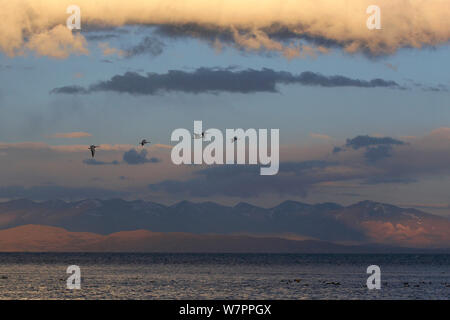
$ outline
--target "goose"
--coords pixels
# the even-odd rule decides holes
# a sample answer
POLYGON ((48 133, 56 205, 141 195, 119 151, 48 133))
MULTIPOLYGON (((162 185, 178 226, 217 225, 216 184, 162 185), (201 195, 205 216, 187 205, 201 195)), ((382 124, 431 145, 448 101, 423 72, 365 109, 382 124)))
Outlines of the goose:
POLYGON ((144 139, 139 143, 143 148, 145 145, 146 144, 150 144, 150 141, 148 141, 145 139, 144 139))
POLYGON ((101 146, 92 145, 88 148, 91 152, 92 157, 96 156, 95 155, 96 148, 98 148, 101 146))
POLYGON ((204 139, 206 135, 207 134, 209 134, 205 131, 204 131, 200 134, 194 133, 194 139, 204 139))

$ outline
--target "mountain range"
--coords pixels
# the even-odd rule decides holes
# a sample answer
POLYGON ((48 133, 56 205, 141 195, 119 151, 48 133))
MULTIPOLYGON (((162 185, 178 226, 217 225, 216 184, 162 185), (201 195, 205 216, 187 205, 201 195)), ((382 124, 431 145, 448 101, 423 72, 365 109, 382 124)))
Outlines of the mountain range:
POLYGON ((38 225, 25 225, 0 231, 0 252, 159 252, 182 253, 306 253, 327 253, 331 254, 346 253, 450 253, 450 249, 430 249, 410 248, 376 245, 343 245, 329 242, 314 240, 291 240, 277 237, 259 236, 179 233, 162 233, 145 230, 125 231, 104 235, 86 232, 71 232, 62 228, 38 225))
MULTIPOLYGON (((9 236, 20 236, 24 231, 17 227, 33 225, 33 232, 43 231, 43 226, 54 227, 67 233, 74 232, 78 238, 84 233, 92 235, 89 242, 92 249, 97 239, 115 239, 119 233, 121 241, 125 242, 127 237, 135 238, 136 234, 145 235, 140 243, 147 243, 143 248, 149 248, 148 240, 151 235, 161 237, 165 234, 177 239, 175 235, 182 233, 185 240, 189 238, 192 243, 215 239, 220 239, 224 243, 226 235, 228 240, 243 238, 261 242, 257 245, 262 247, 262 239, 266 240, 265 246, 269 249, 268 239, 276 239, 284 241, 307 241, 324 242, 335 245, 374 245, 426 248, 450 248, 450 219, 426 213, 418 210, 369 201, 364 201, 348 206, 343 206, 333 203, 309 204, 293 201, 286 201, 272 208, 264 208, 241 202, 235 206, 226 206, 211 202, 196 203, 184 201, 168 206, 152 202, 140 201, 127 201, 120 199, 101 200, 93 199, 71 202, 56 200, 39 202, 22 199, 0 203, 0 250, 8 250, 2 246, 8 238, 6 229, 16 230, 9 236)), ((139 247, 136 241, 133 246, 139 247)))

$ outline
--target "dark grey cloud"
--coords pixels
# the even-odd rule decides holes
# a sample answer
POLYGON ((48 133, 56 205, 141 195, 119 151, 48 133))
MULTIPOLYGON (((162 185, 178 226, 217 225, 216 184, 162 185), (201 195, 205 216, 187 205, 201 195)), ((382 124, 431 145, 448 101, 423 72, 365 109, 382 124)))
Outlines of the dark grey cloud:
POLYGON ((87 40, 92 41, 105 41, 110 40, 117 39, 124 35, 128 34, 131 31, 127 28, 121 27, 114 27, 95 24, 83 23, 82 30, 78 31, 74 30, 74 32, 80 32, 87 40))
POLYGON ((337 147, 337 146, 333 148, 333 153, 337 153, 342 151, 345 149, 341 147, 337 147))
POLYGON ((330 87, 390 88, 395 89, 403 89, 400 85, 393 81, 378 79, 366 80, 354 79, 339 75, 329 76, 307 71, 296 75, 289 72, 272 70, 265 68, 261 70, 248 69, 244 70, 234 70, 234 68, 200 68, 191 72, 171 70, 164 74, 150 73, 144 75, 134 72, 128 72, 122 75, 115 75, 109 80, 99 82, 90 86, 86 89, 78 86, 66 86, 53 89, 50 93, 63 94, 84 94, 101 91, 109 91, 141 95, 154 95, 173 91, 197 94, 202 93, 217 93, 222 92, 245 93, 268 92, 277 93, 279 85, 294 85, 330 87))
POLYGON ((184 38, 195 38, 205 40, 211 42, 215 41, 217 39, 228 42, 232 42, 233 38, 233 34, 231 30, 227 28, 220 29, 214 26, 205 26, 193 23, 185 23, 187 24, 167 25, 158 25, 154 27, 154 33, 160 36, 164 37, 177 39, 184 38))
POLYGON ((95 198, 102 199, 126 196, 125 192, 116 191, 102 188, 82 187, 68 187, 56 185, 47 185, 45 186, 35 186, 31 187, 15 186, 8 186, 0 187, 0 198, 14 199, 23 198, 34 200, 52 200, 56 199, 71 200, 76 200, 90 198, 90 199, 95 198))
POLYGON ((392 146, 390 145, 379 145, 381 146, 372 147, 368 147, 364 154, 365 158, 370 162, 375 162, 384 158, 388 158, 392 156, 392 146))
POLYGON ((139 152, 134 149, 131 149, 123 154, 123 161, 128 164, 131 165, 136 165, 148 163, 157 163, 161 161, 160 159, 155 157, 149 158, 147 158, 147 150, 144 149, 139 152))
MULTIPOLYGON (((216 41, 239 50, 243 54, 248 54, 248 50, 236 43, 233 30, 230 28, 211 25, 202 25, 194 23, 184 23, 186 24, 166 25, 156 25, 151 26, 155 34, 163 37, 175 39, 192 38, 201 40, 206 42, 213 46, 216 41)), ((343 49, 353 44, 354 40, 340 40, 328 38, 315 34, 311 34, 310 28, 299 24, 295 26, 295 33, 284 25, 279 23, 273 23, 272 25, 258 29, 262 32, 270 39, 287 45, 294 43, 302 43, 318 47, 323 47, 329 49, 343 49)), ((368 59, 377 60, 384 58, 389 55, 388 51, 374 52, 368 46, 365 48, 360 48, 359 52, 368 59)), ((240 36, 252 37, 252 28, 239 27, 234 29, 240 36)), ((271 51, 266 48, 262 47, 257 52, 264 53, 271 51)))
MULTIPOLYGON (((305 196, 313 184, 332 178, 330 175, 318 174, 316 173, 327 167, 337 165, 333 162, 321 161, 307 161, 303 162, 297 162, 281 163, 279 173, 273 176, 260 176, 260 167, 255 165, 229 165, 217 166, 201 170, 194 172, 194 177, 186 181, 170 180, 163 181, 159 183, 149 185, 149 190, 157 192, 166 192, 172 194, 183 194, 198 197, 207 197, 217 195, 221 195, 235 197, 254 197, 264 194, 297 195, 305 196)), ((339 174, 333 174, 333 178, 338 179, 339 174)))
POLYGON ((86 39, 92 41, 102 41, 114 39, 119 38, 119 35, 117 34, 89 34, 85 36, 86 39))
POLYGON ((80 86, 74 85, 70 86, 66 86, 58 88, 52 90, 51 93, 66 94, 86 94, 90 92, 84 88, 80 86))
POLYGON ((411 85, 412 86, 426 92, 449 92, 450 90, 448 86, 444 84, 441 83, 432 85, 418 82, 412 79, 406 79, 411 85))
MULTIPOLYGON (((231 45, 238 46, 234 41, 233 31, 229 28, 222 28, 210 25, 201 25, 194 23, 185 23, 187 24, 169 25, 159 25, 154 27, 154 33, 161 36, 175 39, 188 38, 194 38, 203 40, 212 43, 217 40, 231 45)), ((296 34, 284 26, 279 24, 274 24, 272 25, 261 29, 270 39, 287 43, 294 41, 305 41, 309 44, 331 48, 341 48, 349 44, 351 42, 340 42, 322 37, 311 35, 307 33, 307 30, 301 31, 301 26, 296 26, 296 34)), ((253 30, 247 30, 243 29, 238 31, 241 35, 248 34, 253 30)))
POLYGON ((430 92, 450 92, 449 87, 443 84, 439 84, 430 86, 426 85, 422 85, 421 87, 423 91, 430 92))
POLYGON ((129 58, 141 55, 159 56, 163 52, 165 45, 159 38, 152 36, 148 36, 143 39, 136 45, 124 50, 125 52, 125 56, 129 58))
POLYGON ((409 184, 417 182, 417 179, 412 178, 408 177, 403 177, 383 176, 374 176, 364 180, 364 181, 361 183, 370 185, 385 184, 391 183, 398 184, 409 184))
POLYGON ((344 151, 349 148, 356 150, 365 149, 364 156, 368 162, 376 162, 382 159, 391 157, 392 155, 393 146, 397 146, 406 145, 406 143, 402 141, 389 137, 374 137, 367 135, 361 135, 351 139, 347 139, 346 144, 341 147, 334 147, 333 153, 338 153, 344 151))
POLYGON ((352 139, 347 139, 346 144, 345 146, 350 147, 356 150, 361 148, 373 146, 390 145, 403 145, 406 143, 405 142, 389 137, 372 137, 368 135, 363 136, 363 134, 352 139))
MULTIPOLYGON (((148 163, 158 163, 162 161, 156 157, 147 158, 147 150, 144 149, 139 152, 134 149, 130 149, 129 151, 124 152, 123 157, 123 163, 132 165, 136 165, 148 163)), ((116 160, 110 161, 103 161, 91 158, 83 160, 84 164, 97 166, 106 165, 118 165, 122 162, 116 160)))
MULTIPOLYGON (((312 190, 316 191, 324 188, 322 183, 335 182, 349 182, 353 185, 357 183, 367 186, 394 184, 412 184, 418 182, 423 177, 448 175, 450 171, 448 164, 450 160, 450 149, 445 147, 447 143, 445 139, 437 140, 441 132, 432 133, 432 136, 419 141, 415 139, 409 143, 390 137, 358 136, 335 148, 334 153, 348 152, 345 157, 337 157, 328 155, 315 161, 281 163, 279 173, 273 176, 259 176, 259 166, 239 165, 211 167, 195 171, 189 179, 181 181, 175 180, 169 180, 149 185, 149 189, 154 192, 164 192, 171 195, 179 195, 197 197, 222 196, 246 198, 266 195, 299 196, 305 196, 312 190), (349 152, 356 149, 359 152, 349 152)), ((343 187, 338 184, 326 184, 329 191, 331 187, 338 189, 343 187)), ((349 189, 346 185, 345 190, 351 193, 359 187, 349 189)))
POLYGON ((172 195, 191 197, 206 197, 219 196, 245 198, 257 197, 266 195, 295 196, 305 197, 311 190, 321 188, 319 183, 330 182, 350 181, 359 182, 364 185, 395 184, 408 184, 417 182, 411 169, 400 170, 396 167, 385 166, 369 160, 366 170, 349 170, 349 166, 356 164, 352 160, 348 163, 314 160, 315 161, 293 162, 280 163, 279 174, 271 176, 260 176, 260 166, 252 165, 230 165, 216 166, 203 169, 194 172, 192 177, 186 180, 167 180, 147 186, 151 192, 162 192, 172 195))
MULTIPOLYGON (((124 35, 129 34, 131 29, 130 28, 126 26, 124 27, 108 26, 96 23, 90 23, 84 22, 82 28, 81 33, 85 35, 96 34, 113 34, 120 35, 120 34, 124 35)), ((78 32, 75 29, 74 32, 78 32)))
POLYGON ((99 161, 95 159, 89 158, 91 159, 87 159, 83 160, 83 163, 89 165, 118 165, 119 163, 120 162, 116 160, 110 161, 112 162, 99 161))
POLYGON ((325 76, 317 73, 311 72, 304 72, 290 81, 285 82, 298 83, 305 85, 313 86, 334 87, 354 87, 373 88, 378 87, 393 88, 400 89, 401 87, 394 81, 385 80, 381 79, 374 79, 369 81, 356 79, 352 79, 347 77, 338 75, 334 76, 325 76))

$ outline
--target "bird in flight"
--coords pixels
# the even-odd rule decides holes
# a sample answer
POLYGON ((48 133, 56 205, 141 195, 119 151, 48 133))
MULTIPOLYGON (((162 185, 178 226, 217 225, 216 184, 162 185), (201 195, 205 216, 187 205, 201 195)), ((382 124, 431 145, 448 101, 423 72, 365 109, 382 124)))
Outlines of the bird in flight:
POLYGON ((101 147, 99 146, 91 145, 88 149, 91 151, 92 159, 95 155, 96 148, 97 148, 101 147))
POLYGON ((194 133, 194 139, 204 139, 208 133, 205 131, 204 131, 200 134, 194 133))
POLYGON ((236 136, 232 138, 231 141, 233 143, 237 141, 238 139, 238 137, 236 136))
POLYGON ((143 148, 145 145, 146 144, 150 144, 150 141, 148 141, 145 139, 143 139, 140 143, 140 144, 143 148))

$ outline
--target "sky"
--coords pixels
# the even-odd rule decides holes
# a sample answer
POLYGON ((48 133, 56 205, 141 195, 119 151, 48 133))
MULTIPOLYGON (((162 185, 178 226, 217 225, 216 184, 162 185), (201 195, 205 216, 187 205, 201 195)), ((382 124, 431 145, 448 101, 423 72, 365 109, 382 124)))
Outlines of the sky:
POLYGON ((27 198, 37 200, 117 197, 171 203, 186 199, 234 204, 242 201, 269 207, 287 199, 313 203, 327 201, 348 204, 367 199, 420 209, 450 217, 450 77, 449 73, 450 7, 447 1, 437 0, 368 1, 364 0, 343 1, 319 0, 278 1, 272 0, 94 1, 18 0, 2 4, 0 24, 0 199, 27 198), (274 176, 260 177, 254 166, 236 166, 174 165, 170 160, 172 130, 183 128, 193 131, 194 120, 202 120, 204 128, 263 128, 280 130, 280 172, 274 176), (376 3, 381 8, 381 29, 368 30, 366 7, 376 3), (68 6, 73 4, 81 8, 81 30, 69 30, 66 25, 68 6), (100 145, 95 158, 91 158, 88 148, 92 144, 100 145), (143 149, 137 143, 145 137, 152 143, 143 149))

